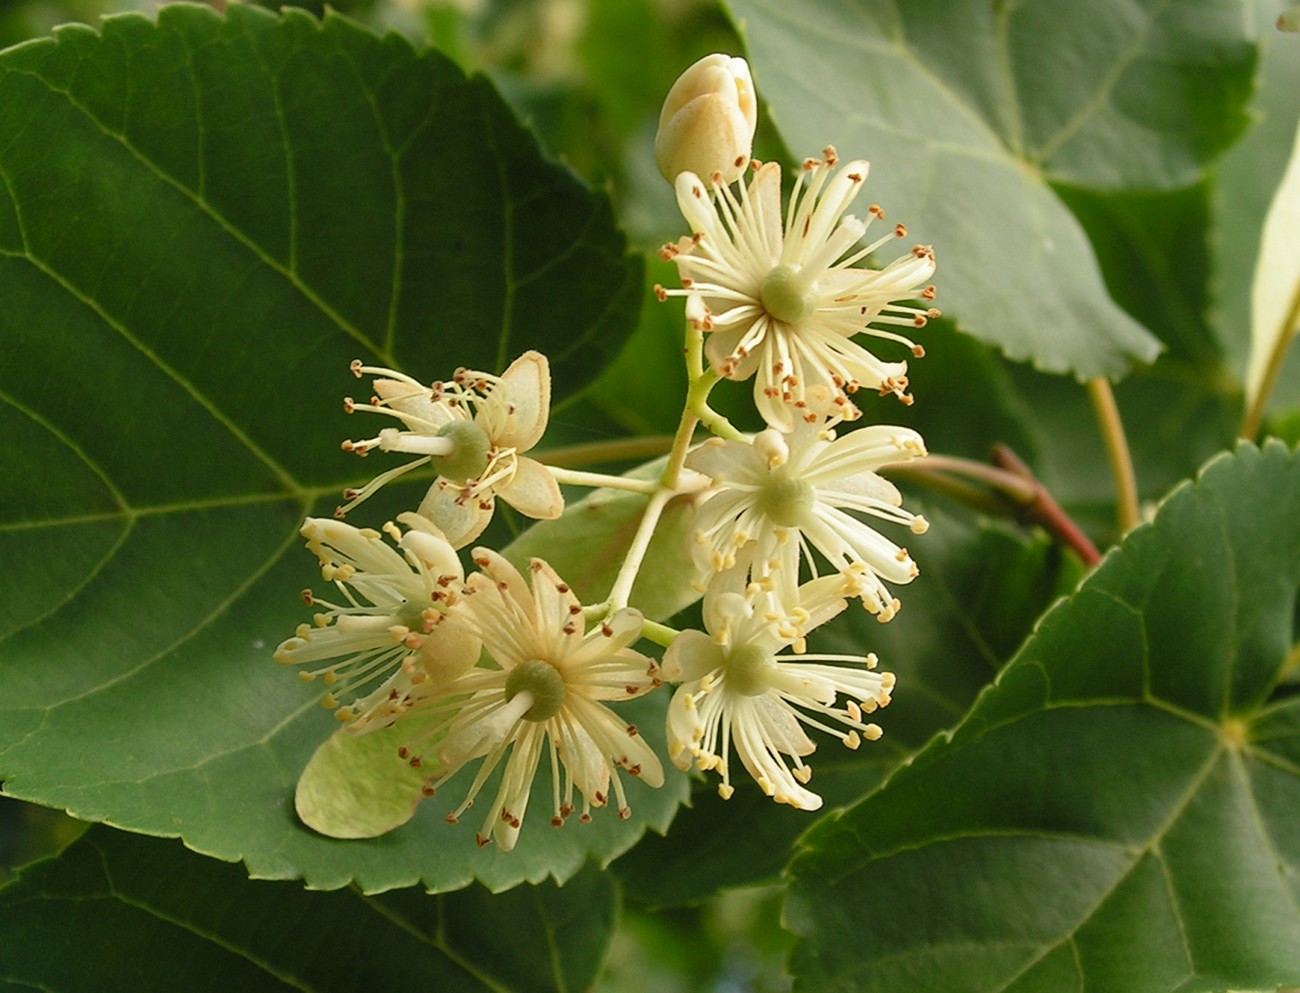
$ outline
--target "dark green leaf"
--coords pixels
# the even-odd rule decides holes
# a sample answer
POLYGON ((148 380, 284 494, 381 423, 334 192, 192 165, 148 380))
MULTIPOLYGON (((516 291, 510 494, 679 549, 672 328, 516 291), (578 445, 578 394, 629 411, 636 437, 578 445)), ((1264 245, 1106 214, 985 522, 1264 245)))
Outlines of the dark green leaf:
POLYGON ((1295 813, 1300 800, 1300 710, 1296 696, 1271 696, 1292 645, 1300 559, 1300 460, 1276 443, 1262 452, 1247 446, 1212 463, 1198 481, 1171 494, 1151 525, 1135 530, 1067 602, 1059 603, 952 735, 933 742, 871 798, 809 834, 795 865, 787 922, 804 938, 793 965, 806 990, 1050 991, 1104 989, 1111 993, 1271 988, 1300 982, 1300 840, 1295 813))
MULTIPOLYGON (((576 872, 591 853, 606 859, 634 842, 648 821, 663 829, 677 800, 671 789, 633 796, 634 821, 598 817, 588 830, 528 829, 513 860, 474 850, 472 827, 448 829, 433 807, 451 802, 455 783, 401 832, 375 842, 333 842, 308 833, 292 815, 294 781, 334 724, 269 653, 308 616, 295 592, 319 576, 296 531, 304 514, 329 514, 341 488, 377 471, 338 452, 339 440, 370 429, 341 414, 341 394, 364 389, 346 371, 352 357, 398 366, 424 380, 448 376, 458 364, 496 369, 528 346, 549 351, 559 401, 596 376, 634 324, 643 281, 603 198, 546 159, 484 79, 467 79, 444 58, 342 20, 232 6, 225 18, 202 6, 165 7, 155 24, 136 14, 108 19, 100 33, 75 25, 0 55, 0 350, 0 557, 12 578, 0 611, 0 768, 7 793, 150 834, 181 835, 194 850, 246 863, 255 876, 306 877, 315 885, 462 887, 478 875, 497 887, 576 872)), ((413 487, 392 487, 354 515, 360 525, 415 506, 422 493, 413 487)))
POLYGON ((1174 4, 1112 0, 1093 4, 934 2, 732 0, 760 91, 787 143, 797 155, 813 154, 830 142, 845 156, 871 158, 870 196, 908 226, 910 237, 936 246, 941 306, 958 317, 963 329, 1049 372, 1071 371, 1080 378, 1122 374, 1135 362, 1154 359, 1158 343, 1107 299, 1093 253, 1080 227, 1050 185, 1054 181, 1102 189, 1165 188, 1189 183, 1244 129, 1255 51, 1240 4, 1227 0, 1174 4))
POLYGON ((141 990, 248 991, 296 990, 323 993, 361 990, 520 993, 588 990, 599 970, 614 929, 618 894, 606 876, 590 866, 561 887, 548 883, 493 897, 479 887, 436 897, 412 890, 366 898, 353 891, 326 893, 304 891, 297 885, 249 880, 242 868, 198 857, 177 843, 94 828, 56 859, 32 865, 0 895, 0 981, 60 993, 136 993, 141 990))

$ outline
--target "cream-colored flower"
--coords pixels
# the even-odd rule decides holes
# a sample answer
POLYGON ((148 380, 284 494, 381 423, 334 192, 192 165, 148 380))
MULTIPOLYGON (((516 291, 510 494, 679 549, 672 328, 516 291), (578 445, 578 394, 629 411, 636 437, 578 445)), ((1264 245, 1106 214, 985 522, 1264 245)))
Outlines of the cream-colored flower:
POLYGON ((864 722, 862 717, 889 703, 894 676, 874 671, 877 657, 804 654, 803 634, 839 613, 845 607, 842 578, 826 576, 801 586, 796 620, 770 593, 751 587, 741 593, 744 580, 740 570, 733 570, 712 585, 703 605, 707 632, 685 631, 676 638, 663 658, 665 677, 680 683, 670 703, 667 726, 669 754, 677 767, 719 771, 719 794, 725 799, 733 794, 729 757, 733 746, 743 765, 768 797, 806 811, 820 808, 822 797, 806 788, 813 771, 803 760, 817 747, 804 730, 810 726, 840 739, 845 746, 855 750, 864 738, 875 741, 882 733, 879 725, 864 722), (792 644, 799 655, 777 654, 792 644))
POLYGON ((757 123, 757 107, 751 75, 746 60, 721 54, 711 54, 699 60, 682 73, 669 92, 662 109, 655 144, 656 161, 662 175, 671 183, 684 171, 707 177, 717 175, 720 182, 728 184, 735 181, 749 163, 753 137, 757 123))
POLYGON ((320 561, 323 579, 335 583, 342 595, 342 603, 332 603, 303 590, 307 604, 324 609, 277 648, 273 658, 282 664, 316 666, 298 673, 305 682, 319 680, 328 688, 322 702, 355 732, 385 723, 395 704, 414 685, 451 679, 478 661, 480 640, 450 608, 462 594, 464 574, 454 549, 427 521, 413 514, 403 514, 398 519, 410 528, 404 533, 391 522, 384 529, 399 548, 389 545, 378 532, 331 519, 307 518, 300 531, 320 561))
POLYGON ((908 403, 906 361, 884 361, 854 341, 854 335, 865 334, 904 345, 917 357, 923 349, 892 327, 921 328, 937 311, 900 302, 915 298, 933 299, 934 287, 926 285, 936 268, 931 248, 919 245, 878 271, 857 264, 893 239, 907 236, 903 225, 864 247, 858 246, 870 223, 885 216, 878 206, 868 206, 866 221, 844 214, 865 184, 870 163, 856 159, 830 175, 837 161, 833 147, 825 149, 823 158, 804 162, 782 221, 780 165, 763 164, 738 191, 687 171, 676 180, 678 204, 694 233, 660 252, 678 266, 682 289, 657 288, 660 297, 687 296, 687 317, 709 334, 705 351, 718 373, 736 381, 755 377, 754 401, 768 424, 786 431, 799 417, 837 416, 852 420, 860 413, 848 397, 861 388, 894 394, 908 403))
POLYGON ((877 472, 883 465, 925 455, 923 438, 912 429, 885 425, 867 426, 837 436, 832 427, 799 422, 788 434, 768 428, 749 441, 708 440, 689 454, 685 465, 712 478, 715 489, 697 513, 694 529, 695 553, 699 567, 719 572, 735 567, 737 552, 753 544, 750 578, 776 588, 777 595, 792 594, 804 561, 814 576, 818 572, 808 547, 815 549, 849 581, 851 592, 881 621, 891 620, 899 605, 886 583, 908 584, 919 572, 909 553, 855 514, 903 525, 919 535, 929 527, 924 519, 903 509, 897 488, 877 472))
POLYGON ((352 363, 354 375, 375 374, 375 397, 368 403, 344 402, 348 412, 367 411, 389 415, 401 421, 405 429, 383 428, 375 438, 343 442, 343 449, 363 456, 376 449, 414 454, 421 457, 377 476, 361 489, 345 491, 346 504, 337 511, 341 517, 396 477, 431 462, 439 473, 417 511, 432 521, 455 547, 461 548, 479 536, 492 518, 497 495, 528 518, 555 519, 563 511, 563 499, 554 477, 539 461, 523 456, 541 439, 548 421, 550 394, 549 364, 543 354, 531 350, 518 357, 500 377, 460 368, 451 382, 425 385, 392 370, 352 363))
POLYGON ((576 808, 575 789, 581 796, 580 820, 589 820, 591 808, 607 804, 612 786, 620 818, 631 814, 618 769, 657 787, 663 784, 663 768, 638 731, 605 706, 606 701, 632 699, 661 684, 658 664, 628 647, 640 636, 643 621, 638 610, 623 609, 586 631, 581 605, 567 584, 542 559, 531 560, 531 589, 519 572, 494 551, 478 547, 473 554, 480 572, 470 576, 460 607, 496 665, 471 669, 449 682, 414 687, 401 719, 412 726, 413 738, 402 752, 412 764, 434 770, 428 791, 438 789, 467 764, 483 759, 463 803, 447 817, 453 824, 473 802, 495 768, 504 765, 501 781, 478 836, 480 846, 494 839, 504 851, 515 846, 540 761, 546 756, 551 774, 552 823, 559 827, 576 808))

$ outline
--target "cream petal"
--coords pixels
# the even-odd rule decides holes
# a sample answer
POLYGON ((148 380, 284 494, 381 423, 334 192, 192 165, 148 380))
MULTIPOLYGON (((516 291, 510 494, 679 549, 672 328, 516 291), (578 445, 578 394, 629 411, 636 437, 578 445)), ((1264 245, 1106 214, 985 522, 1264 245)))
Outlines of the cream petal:
POLYGON ((531 450, 543 435, 548 422, 551 388, 551 381, 548 359, 538 351, 529 351, 516 358, 502 375, 485 404, 499 408, 495 419, 501 426, 491 440, 500 447, 511 447, 520 452, 531 450))
POLYGON ((487 526, 493 514, 493 496, 489 494, 482 498, 457 499, 456 492, 449 487, 443 487, 443 480, 437 480, 430 488, 416 512, 429 519, 433 525, 441 531, 454 548, 462 548, 477 538, 487 526))
POLYGON ((506 483, 495 488, 495 493, 521 513, 533 519, 551 520, 559 517, 564 509, 563 497, 555 478, 543 464, 527 457, 518 457, 514 476, 506 483))
POLYGON ((698 681, 709 673, 719 669, 724 661, 722 650, 709 635, 697 630, 686 630, 678 634, 665 652, 662 664, 664 678, 672 682, 689 683, 698 681))

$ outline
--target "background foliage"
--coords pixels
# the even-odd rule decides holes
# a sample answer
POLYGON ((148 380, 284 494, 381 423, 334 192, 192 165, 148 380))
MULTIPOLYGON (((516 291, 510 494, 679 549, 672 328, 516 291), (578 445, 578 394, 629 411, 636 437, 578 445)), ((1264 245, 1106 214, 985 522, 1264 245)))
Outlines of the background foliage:
MULTIPOLYGON (((550 0, 543 2, 364 4, 335 15, 179 6, 46 34, 57 20, 96 18, 96 7, 10 4, 0 25, 0 63, 0 562, 0 781, 0 853, 9 867, 51 851, 0 890, 0 986, 57 990, 202 989, 699 990, 1248 990, 1300 984, 1300 733, 1294 701, 1299 468, 1285 444, 1236 448, 1250 335, 1249 291, 1264 213, 1290 154, 1300 110, 1300 37, 1272 33, 1276 6, 1238 2, 962 3, 550 0), (1012 448, 1102 548, 1117 542, 1112 476, 1081 378, 1112 376, 1151 517, 1093 570, 1001 505, 909 489, 934 526, 912 549, 924 571, 888 627, 862 617, 825 633, 826 650, 875 651, 900 680, 881 744, 855 753, 819 751, 820 818, 775 806, 747 787, 727 803, 685 776, 633 796, 634 820, 526 832, 508 857, 441 823, 441 794, 397 832, 368 842, 334 842, 305 831, 292 816, 292 785, 332 723, 268 655, 303 617, 293 592, 315 578, 294 529, 304 513, 328 513, 358 468, 336 448, 353 427, 339 407, 354 356, 432 378, 461 363, 498 368, 526 346, 547 350, 557 373, 551 446, 671 432, 680 409, 680 314, 646 289, 671 280, 653 253, 683 227, 650 153, 659 101, 684 65, 712 50, 745 52, 766 111, 755 154, 796 161, 828 144, 873 161, 869 195, 938 253, 941 320, 924 331, 927 357, 912 366, 916 407, 869 401, 867 418, 917 425, 934 453, 984 461, 994 443, 1012 448)), ((1286 366, 1264 432, 1295 441, 1300 381, 1286 366)), ((517 551, 571 542, 564 522, 520 537, 517 551)), ((599 509, 613 551, 627 510, 614 500, 599 509)), ((649 582, 637 593, 656 614, 682 606, 649 582)))

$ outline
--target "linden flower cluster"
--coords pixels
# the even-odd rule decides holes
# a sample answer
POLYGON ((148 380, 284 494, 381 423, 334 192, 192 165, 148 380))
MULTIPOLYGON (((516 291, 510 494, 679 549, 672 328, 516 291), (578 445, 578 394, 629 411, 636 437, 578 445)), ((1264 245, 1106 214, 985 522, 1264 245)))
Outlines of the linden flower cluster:
POLYGON ((660 787, 665 775, 656 750, 616 706, 673 682, 664 732, 667 758, 679 767, 717 773, 722 797, 734 794, 732 756, 770 798, 808 811, 821 807, 808 759, 827 735, 854 750, 883 732, 866 718, 889 703, 894 676, 877 670, 876 656, 810 654, 808 635, 856 603, 884 623, 900 610, 896 589, 913 581, 919 569, 898 537, 927 530, 880 471, 927 454, 922 437, 910 428, 877 424, 845 429, 863 416, 853 397, 863 388, 911 402, 903 354, 924 354, 909 337, 932 317, 934 253, 917 245, 876 269, 866 264, 886 245, 907 235, 901 224, 868 241, 867 229, 885 216, 877 205, 849 215, 868 178, 866 161, 839 162, 833 148, 804 163, 783 206, 780 165, 750 162, 757 103, 744 60, 712 54, 685 71, 667 97, 656 144, 656 161, 673 186, 689 232, 661 253, 679 269, 680 287, 655 289, 660 300, 684 297, 688 395, 666 465, 656 480, 563 469, 537 455, 549 419, 551 376, 545 355, 526 351, 499 374, 460 368, 449 379, 426 383, 398 371, 355 361, 351 372, 372 382, 369 400, 344 399, 346 411, 388 419, 368 437, 341 443, 346 453, 408 455, 345 495, 335 520, 308 518, 301 531, 335 595, 303 594, 316 616, 276 649, 275 658, 326 689, 322 701, 351 736, 392 728, 404 736, 394 758, 422 771, 426 796, 467 779, 446 819, 455 824, 480 797, 492 797, 476 832, 479 845, 516 846, 536 780, 549 777, 550 822, 558 827, 612 804, 621 818, 630 816, 628 781, 660 787), (542 557, 521 561, 476 543, 502 501, 527 518, 548 522, 564 513, 562 486, 613 487, 641 495, 646 505, 607 594, 588 603, 542 557), (677 630, 629 605, 631 591, 669 501, 690 506, 694 584, 703 597, 703 630, 677 630), (342 521, 383 487, 412 472, 428 484, 417 506, 375 530, 342 521), (753 380, 753 400, 767 427, 753 435, 740 432, 708 405, 709 391, 722 379, 753 380), (640 641, 664 648, 661 662, 636 647, 640 641), (896 354, 881 358, 863 342, 883 343, 896 354))

